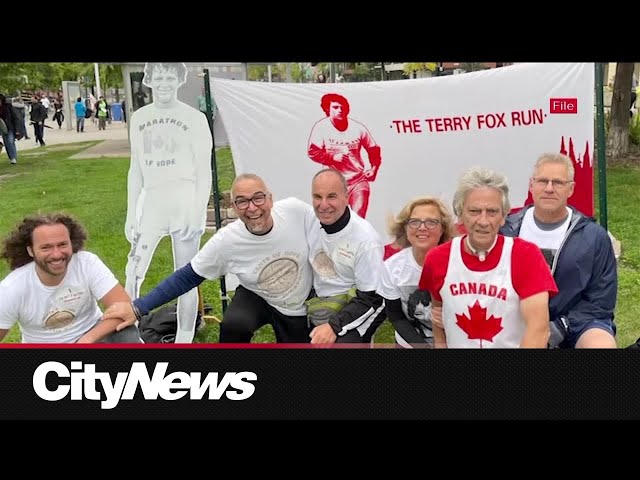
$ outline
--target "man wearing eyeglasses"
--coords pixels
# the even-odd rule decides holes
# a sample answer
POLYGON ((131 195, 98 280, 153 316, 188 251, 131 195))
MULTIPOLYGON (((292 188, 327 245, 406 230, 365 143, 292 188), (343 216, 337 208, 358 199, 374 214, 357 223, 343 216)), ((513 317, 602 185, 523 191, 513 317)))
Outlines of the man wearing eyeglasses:
POLYGON ((383 266, 383 245, 377 233, 370 223, 355 213, 349 206, 349 190, 346 178, 338 170, 326 169, 315 174, 312 183, 313 208, 320 223, 308 233, 309 249, 309 259, 313 269, 315 293, 319 298, 329 300, 354 292, 342 308, 321 321, 314 323, 311 333, 311 343, 369 343, 376 329, 383 320, 383 299, 376 291, 383 266))
POLYGON ((520 237, 537 245, 543 253, 559 289, 559 294, 552 298, 549 304, 552 335, 550 346, 564 348, 616 348, 614 316, 617 293, 617 265, 612 245, 607 232, 593 218, 587 217, 568 204, 568 199, 574 192, 574 167, 570 158, 563 154, 545 153, 538 158, 529 186, 533 199, 533 204, 508 217, 501 231, 506 235, 520 237))
POLYGON ((311 291, 313 275, 308 259, 307 232, 318 225, 312 206, 295 198, 288 198, 275 202, 264 181, 255 174, 241 174, 235 178, 231 188, 233 207, 239 219, 216 232, 189 263, 175 272, 146 295, 128 303, 113 304, 105 313, 103 319, 124 318, 122 329, 150 311, 195 288, 206 279, 216 279, 228 273, 236 274, 240 283, 222 321, 220 329, 220 343, 249 343, 255 331, 267 323, 272 325, 278 343, 306 343, 310 341, 305 302, 311 291))

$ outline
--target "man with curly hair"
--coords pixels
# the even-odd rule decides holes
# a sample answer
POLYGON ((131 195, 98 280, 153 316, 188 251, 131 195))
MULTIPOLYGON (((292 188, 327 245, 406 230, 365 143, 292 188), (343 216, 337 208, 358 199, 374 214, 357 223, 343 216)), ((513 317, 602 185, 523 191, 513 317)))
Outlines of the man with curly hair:
POLYGON ((23 343, 141 343, 137 326, 130 326, 117 331, 122 319, 101 320, 102 313, 98 304, 99 300, 106 308, 118 301, 130 301, 129 297, 113 274, 96 255, 83 249, 87 236, 84 228, 77 220, 63 213, 53 213, 26 217, 4 241, 0 256, 8 262, 11 271, 0 283, 0 342, 17 322, 21 331, 23 343))

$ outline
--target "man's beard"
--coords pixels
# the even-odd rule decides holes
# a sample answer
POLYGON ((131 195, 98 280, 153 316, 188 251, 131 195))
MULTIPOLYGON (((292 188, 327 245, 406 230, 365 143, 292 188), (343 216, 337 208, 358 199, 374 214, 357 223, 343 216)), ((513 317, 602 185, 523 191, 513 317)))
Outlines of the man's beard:
POLYGON ((37 258, 34 258, 36 265, 43 271, 50 275, 55 276, 61 276, 66 274, 67 269, 70 257, 66 255, 63 259, 64 270, 55 271, 51 268, 47 262, 37 258))

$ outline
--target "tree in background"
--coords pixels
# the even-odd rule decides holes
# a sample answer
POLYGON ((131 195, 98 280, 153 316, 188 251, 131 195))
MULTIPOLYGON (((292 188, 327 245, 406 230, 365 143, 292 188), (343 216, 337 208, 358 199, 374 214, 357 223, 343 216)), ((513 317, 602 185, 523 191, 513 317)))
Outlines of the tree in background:
POLYGON ((433 62, 416 62, 412 63, 404 63, 404 72, 411 78, 416 78, 417 72, 422 71, 426 72, 427 71, 431 72, 435 72, 437 68, 437 63, 433 62))
POLYGON ((634 63, 617 63, 612 96, 610 118, 610 123, 607 136, 607 157, 614 159, 627 155, 629 149, 630 125, 630 112, 632 76, 634 71, 634 63))
MULTIPOLYGON (((87 63, 62 62, 58 63, 0 63, 0 92, 12 96, 22 91, 35 91, 40 90, 56 92, 60 90, 63 81, 77 81, 83 78, 90 79, 89 85, 95 85, 94 76, 94 63, 87 63)), ((105 87, 122 88, 123 84, 120 64, 101 64, 100 68, 101 84, 105 87)))

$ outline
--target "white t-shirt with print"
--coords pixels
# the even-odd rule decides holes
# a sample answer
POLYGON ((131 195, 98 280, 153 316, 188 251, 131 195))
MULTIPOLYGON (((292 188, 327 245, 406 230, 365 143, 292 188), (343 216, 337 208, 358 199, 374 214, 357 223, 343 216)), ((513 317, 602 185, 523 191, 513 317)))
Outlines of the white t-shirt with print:
POLYGON ((255 235, 248 231, 244 223, 238 220, 219 230, 201 249, 191 262, 193 270, 199 275, 208 279, 216 279, 228 273, 236 274, 241 285, 263 298, 272 306, 284 314, 290 316, 306 316, 306 307, 304 303, 310 293, 313 275, 308 260, 308 246, 305 233, 319 222, 312 208, 309 204, 295 198, 288 198, 274 202, 271 212, 274 224, 271 231, 265 235, 255 235))
POLYGON ((94 253, 80 251, 71 256, 65 276, 59 285, 52 287, 44 285, 37 275, 34 261, 11 272, 0 283, 0 329, 10 329, 17 321, 22 331, 22 343, 74 343, 85 333, 96 325, 102 314, 97 302, 119 283, 116 277, 94 253))
POLYGON ((321 297, 331 296, 345 293, 354 286, 361 291, 375 291, 379 283, 379 275, 382 270, 384 249, 378 234, 368 221, 363 219, 351 210, 349 223, 341 231, 331 234, 327 234, 318 221, 316 227, 309 232, 309 260, 314 271, 314 287, 317 295, 321 297))
MULTIPOLYGON (((386 260, 380 276, 380 282, 377 293, 384 298, 390 300, 400 299, 403 312, 407 319, 414 319, 419 322, 422 331, 426 337, 433 337, 432 331, 428 328, 431 312, 431 299, 426 300, 424 296, 429 296, 428 292, 419 290, 418 287, 423 267, 416 262, 412 248, 408 247, 393 255, 386 260), (411 308, 408 307, 411 302, 411 308)), ((396 339, 401 343, 406 341, 400 339, 396 331, 396 339)))

